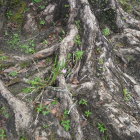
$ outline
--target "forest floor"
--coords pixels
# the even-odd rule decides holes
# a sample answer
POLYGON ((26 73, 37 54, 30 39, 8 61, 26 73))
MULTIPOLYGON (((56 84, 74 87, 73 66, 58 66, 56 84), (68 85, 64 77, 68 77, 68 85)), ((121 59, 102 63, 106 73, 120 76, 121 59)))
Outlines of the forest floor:
MULTIPOLYGON (((0 37, 0 78, 4 83, 6 87, 15 97, 32 106, 34 114, 33 113, 34 122, 42 120, 40 124, 37 124, 38 128, 45 130, 48 134, 57 128, 58 120, 61 122, 60 129, 66 137, 65 139, 70 138, 68 131, 71 131, 70 120, 69 114, 74 105, 78 104, 78 109, 81 114, 83 120, 82 120, 80 125, 84 128, 83 130, 86 138, 89 134, 88 131, 93 131, 90 134, 89 140, 96 135, 102 139, 107 140, 111 139, 113 135, 104 123, 101 116, 98 116, 102 110, 98 112, 98 107, 106 103, 100 101, 96 103, 95 110, 99 113, 94 113, 92 100, 88 98, 88 95, 78 94, 71 88, 80 85, 85 77, 78 77, 77 74, 71 76, 72 74, 80 64, 84 65, 84 51, 82 51, 80 45, 83 43, 77 34, 74 44, 80 50, 73 50, 67 57, 67 66, 59 64, 59 45, 67 35, 67 24, 69 17, 69 4, 65 1, 62 7, 54 12, 55 6, 54 2, 42 0, 33 0, 33 2, 22 0, 12 0, 10 1, 6 10, 6 16, 0 21, 0 25, 4 23, 0 37), (63 92, 63 89, 58 86, 58 76, 63 74, 68 84, 67 85, 72 94, 74 104, 70 109, 64 109, 60 107, 61 105, 60 98, 56 94, 58 91, 63 92)), ((127 66, 118 56, 115 60, 116 64, 126 73, 134 77, 140 83, 140 55, 126 55, 123 61, 127 61, 127 66)), ((9 107, 6 100, 5 101, 0 98, 0 139, 6 140, 7 127, 12 127, 13 125, 11 120, 14 118, 14 114, 9 107)), ((114 45, 114 49, 118 48, 121 49, 125 48, 127 44, 124 44, 124 40, 117 40, 121 34, 117 33, 102 24, 100 26, 102 32, 107 39, 114 45)), ((52 140, 56 138, 56 133, 49 135, 48 140, 52 140)), ((20 140, 26 140, 26 133, 21 133, 20 140)), ((80 21, 78 18, 75 22, 77 28, 80 28, 80 21)), ((100 54, 100 47, 95 53, 97 58, 100 54)), ((99 59, 99 64, 103 65, 103 59, 99 59)), ((100 73, 101 69, 98 69, 97 77, 100 77, 100 73)), ((130 112, 128 107, 124 106, 126 112, 130 112)), ((95 83, 94 88, 99 87, 99 85, 95 83)), ((88 93, 88 89, 83 90, 84 93, 88 93)), ((128 93, 127 89, 123 89, 124 93, 128 93)), ((131 8, 127 7, 128 12, 131 12, 131 8)), ((129 100, 129 95, 123 101, 129 100)), ((84 31, 81 28, 80 35, 84 31)), ((114 134, 114 138, 118 138, 114 134)), ((56 139, 60 139, 58 135, 56 139)), ((123 104, 120 103, 123 109, 123 104)), ((120 98, 117 99, 121 102, 120 98)), ((133 6, 137 6, 135 3, 133 6)), ((35 139, 39 140, 39 137, 35 139)), ((138 15, 137 19, 139 19, 138 15)))

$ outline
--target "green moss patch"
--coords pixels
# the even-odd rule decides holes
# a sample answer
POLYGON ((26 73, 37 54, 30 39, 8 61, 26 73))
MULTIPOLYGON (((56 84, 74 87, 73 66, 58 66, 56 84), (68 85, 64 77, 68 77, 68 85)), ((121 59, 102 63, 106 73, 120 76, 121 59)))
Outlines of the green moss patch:
POLYGON ((6 14, 8 19, 12 22, 18 24, 18 25, 22 25, 22 24, 24 20, 24 15, 27 9, 27 3, 25 1, 17 0, 12 0, 10 4, 10 8, 7 12, 6 14))

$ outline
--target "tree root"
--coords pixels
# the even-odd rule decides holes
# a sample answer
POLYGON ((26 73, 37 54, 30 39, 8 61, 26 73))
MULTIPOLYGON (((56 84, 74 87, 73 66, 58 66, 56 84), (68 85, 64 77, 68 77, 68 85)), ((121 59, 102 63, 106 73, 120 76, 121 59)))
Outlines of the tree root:
MULTIPOLYGON (((138 140, 140 136, 139 111, 140 107, 139 96, 140 98, 140 85, 133 77, 123 71, 121 66, 116 63, 116 55, 120 57, 127 65, 128 63, 124 56, 130 54, 139 55, 140 51, 139 47, 140 33, 137 29, 140 29, 140 22, 129 15, 122 9, 117 0, 109 0, 110 4, 116 12, 116 21, 118 28, 123 28, 121 35, 118 40, 124 37, 127 39, 128 47, 120 48, 115 48, 115 51, 110 41, 102 33, 93 9, 92 11, 88 0, 68 0, 70 6, 69 9, 70 14, 69 15, 67 30, 69 31, 61 42, 38 52, 28 57, 18 57, 14 56, 15 62, 19 64, 24 61, 34 62, 36 60, 40 60, 52 55, 59 49, 58 53, 59 57, 58 64, 62 65, 66 63, 68 54, 77 47, 75 44, 75 39, 78 34, 78 28, 75 24, 75 18, 79 17, 80 21, 82 21, 83 28, 83 34, 81 35, 82 41, 81 50, 84 51, 84 58, 75 65, 74 70, 70 76, 65 79, 64 73, 60 73, 56 79, 58 87, 54 87, 51 85, 44 87, 40 94, 35 98, 34 102, 35 106, 42 103, 43 98, 48 98, 48 96, 54 96, 60 99, 60 106, 62 109, 61 116, 54 116, 50 113, 55 119, 55 127, 58 128, 56 133, 61 137, 68 139, 82 140, 87 139, 93 139, 93 135, 89 136, 89 134, 93 134, 92 129, 93 128, 99 137, 99 140, 101 139, 98 130, 94 129, 99 121, 95 121, 94 116, 96 113, 97 118, 103 122, 108 128, 103 135, 105 135, 108 131, 112 138, 118 139, 133 139, 138 140), (62 113, 64 109, 68 110, 72 124, 70 132, 65 132, 59 123, 62 119, 62 113), (77 102, 82 99, 82 97, 86 98, 89 104, 79 110, 77 102), (84 108, 93 111, 93 115, 89 118, 83 117, 85 112, 84 108), (76 75, 76 79, 80 79, 77 84, 71 83, 71 79, 76 75), (91 122, 86 124, 81 124, 83 123, 82 119, 91 122), (77 96, 73 98, 73 89, 77 96), (87 128, 91 129, 86 136, 85 132, 89 130, 87 128), (131 45, 135 46, 132 49, 131 45), (92 126, 94 122, 95 126, 92 126)), ((47 136, 47 128, 41 130, 39 122, 46 118, 40 112, 35 119, 33 116, 33 107, 15 97, 6 87, 0 79, 0 91, 2 98, 4 98, 13 111, 15 116, 15 121, 16 131, 19 136, 20 131, 29 131, 26 133, 32 134, 34 139, 41 135, 43 139, 47 139, 49 134, 47 136)), ((50 72, 51 66, 44 70, 40 71, 33 75, 44 79, 44 75, 50 72)), ((54 8, 49 5, 47 9, 48 11, 54 8)), ((48 104, 48 100, 44 103, 48 104)))
POLYGON ((10 92, 4 85, 4 84, 0 79, 0 92, 2 97, 6 100, 8 104, 12 109, 14 113, 15 117, 15 121, 16 131, 19 135, 19 133, 21 130, 24 131, 28 129, 28 131, 30 130, 30 126, 33 119, 32 117, 33 117, 31 112, 32 112, 31 108, 28 106, 27 105, 27 104, 20 100, 15 97, 10 92))

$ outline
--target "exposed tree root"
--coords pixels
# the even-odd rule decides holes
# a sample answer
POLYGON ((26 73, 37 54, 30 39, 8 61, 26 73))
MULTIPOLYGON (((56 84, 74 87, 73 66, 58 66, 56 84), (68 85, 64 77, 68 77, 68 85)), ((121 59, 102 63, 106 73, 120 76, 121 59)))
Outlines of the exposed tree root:
MULTIPOLYGON (((27 84, 27 80, 34 77, 39 77, 44 80, 46 75, 52 75, 48 78, 52 78, 58 63, 61 68, 67 61, 68 54, 74 50, 78 50, 78 46, 75 45, 75 40, 78 34, 82 38, 80 50, 84 51, 84 57, 75 64, 72 68, 72 73, 66 78, 65 73, 61 72, 55 78, 55 82, 52 84, 47 84, 38 90, 38 92, 34 95, 34 101, 30 103, 23 102, 22 99, 26 99, 34 93, 34 91, 26 95, 19 94, 17 97, 22 97, 21 100, 15 97, 7 88, 1 79, 0 82, 0 93, 2 97, 8 104, 9 108, 11 108, 14 114, 14 119, 16 135, 15 139, 19 138, 21 132, 25 132, 34 140, 40 139, 45 140, 54 138, 63 139, 83 140, 102 139, 100 132, 97 128, 100 122, 104 123, 107 130, 101 134, 108 140, 126 140, 130 139, 135 140, 139 140, 140 134, 140 116, 139 118, 140 110, 140 85, 138 81, 121 66, 127 67, 132 60, 127 58, 128 55, 137 56, 140 54, 140 21, 135 19, 123 10, 117 0, 110 0, 107 2, 111 5, 102 11, 104 12, 111 8, 115 11, 116 19, 116 25, 122 31, 115 36, 110 37, 110 40, 102 34, 95 12, 91 10, 91 6, 87 0, 68 0, 69 6, 62 0, 50 4, 40 13, 52 22, 56 8, 56 7, 61 4, 68 8, 69 14, 67 25, 67 32, 61 42, 50 46, 30 56, 13 56, 12 62, 16 63, 18 65, 23 62, 33 62, 33 66, 30 65, 30 70, 28 71, 34 72, 31 77, 25 78, 23 76, 21 81, 27 84), (38 104, 52 106, 51 102, 55 96, 58 98, 60 102, 57 109, 55 107, 49 116, 43 116, 42 111, 34 112, 33 109, 37 110, 38 104), (40 71, 35 61, 45 59, 56 54, 58 55, 58 62, 54 64, 46 65, 40 71), (70 132, 66 132, 60 124, 63 118, 63 114, 64 110, 68 110, 68 114, 70 114, 71 124, 70 132), (46 127, 42 128, 43 121, 48 123, 50 120, 54 122, 55 129, 46 127), (76 18, 80 19, 82 31, 78 31, 80 30, 75 23, 76 18), (88 103, 83 107, 78 106, 82 106, 78 101, 86 98, 88 103), (85 114, 85 110, 92 110, 92 115, 87 117, 85 114), (116 48, 118 41, 122 42, 121 47, 116 48), (76 77, 76 84, 72 81, 76 77), (121 58, 121 63, 116 59, 121 58), (97 120, 93 118, 97 116, 97 120)), ((28 20, 24 27, 30 22, 36 24, 35 18, 28 19, 32 16, 27 14, 28 20)), ((39 81, 33 81, 36 87, 39 81)), ((46 28, 45 31, 42 36, 46 35, 46 28)), ((36 28, 32 28, 33 31, 36 28)), ((104 3, 105 1, 100 2, 104 3)))
POLYGON ((1 95, 7 102, 10 107, 10 109, 11 107, 15 115, 15 123, 16 131, 19 135, 20 131, 24 131, 26 130, 30 131, 30 126, 33 119, 32 116, 33 118, 31 111, 33 110, 31 110, 31 106, 29 107, 30 106, 26 106, 28 105, 22 101, 21 101, 12 95, 9 90, 8 91, 6 87, 5 87, 3 82, 1 80, 0 83, 0 91, 1 95))

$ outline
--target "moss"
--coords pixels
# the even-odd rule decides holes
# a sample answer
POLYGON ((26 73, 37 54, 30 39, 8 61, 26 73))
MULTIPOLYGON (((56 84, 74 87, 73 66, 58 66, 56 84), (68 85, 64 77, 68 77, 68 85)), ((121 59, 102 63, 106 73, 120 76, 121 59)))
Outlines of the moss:
POLYGON ((100 16, 100 20, 104 27, 104 25, 107 25, 109 27, 110 27, 111 30, 115 32, 119 29, 117 29, 116 20, 116 13, 114 9, 109 9, 106 11, 101 12, 99 18, 100 16))
POLYGON ((11 0, 10 4, 10 8, 8 12, 7 10, 7 16, 10 21, 11 19, 11 22, 17 23, 19 26, 22 25, 22 24, 24 20, 24 15, 26 11, 27 7, 27 3, 25 1, 19 0, 11 0), (9 13, 13 13, 11 14, 9 16, 9 13))
POLYGON ((20 2, 20 0, 11 0, 10 3, 11 6, 17 6, 20 2))
POLYGON ((8 1, 2 0, 0 0, 0 7, 5 6, 6 6, 7 2, 8 1))
POLYGON ((0 7, 3 6, 4 2, 4 0, 0 0, 0 7))
POLYGON ((119 42, 115 44, 115 47, 121 48, 125 46, 126 45, 120 42, 119 42))
POLYGON ((24 14, 27 7, 27 6, 26 2, 22 1, 19 3, 19 9, 18 7, 17 12, 15 12, 11 18, 12 21, 17 23, 22 24, 24 19, 24 14))
POLYGON ((119 0, 119 1, 121 4, 124 10, 129 13, 130 12, 132 12, 132 7, 133 9, 131 2, 130 4, 130 0, 119 0))
POLYGON ((0 55, 3 54, 5 53, 1 50, 0 51, 0 55))
POLYGON ((0 66, 0 70, 3 70, 9 67, 10 66, 12 65, 8 64, 2 64, 1 62, 0 66))
POLYGON ((31 63, 29 62, 22 62, 21 64, 20 62, 20 67, 23 68, 29 67, 31 63))

